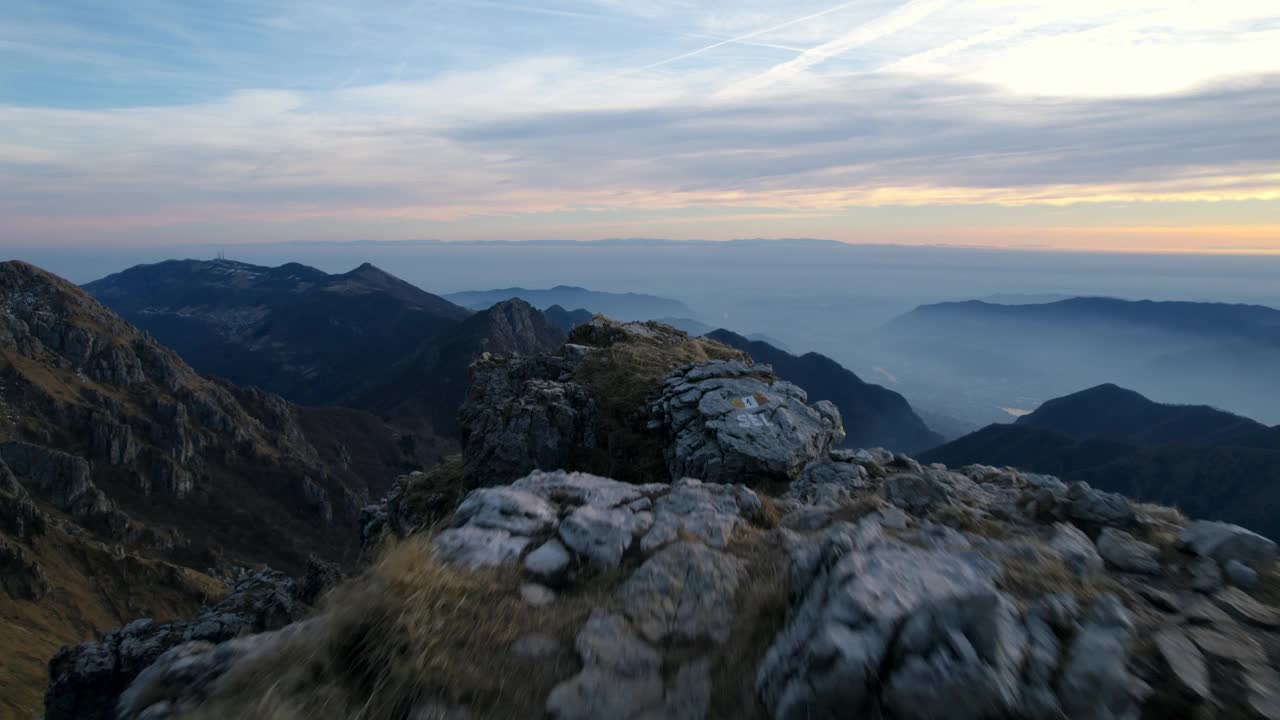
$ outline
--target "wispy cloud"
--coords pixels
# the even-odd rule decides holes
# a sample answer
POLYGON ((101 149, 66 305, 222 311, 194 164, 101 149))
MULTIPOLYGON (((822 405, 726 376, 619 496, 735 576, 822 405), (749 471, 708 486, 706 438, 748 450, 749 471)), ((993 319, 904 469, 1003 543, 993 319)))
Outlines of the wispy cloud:
MULTIPOLYGON (((1223 0, 1210 8, 1194 3, 1031 0, 861 0, 857 2, 678 0, 641 4, 607 0, 549 0, 533 5, 492 0, 405 3, 386 13, 339 0, 190 7, 140 0, 122 18, 79 16, 65 7, 20 0, 20 12, 0 9, 0 110, 0 243, 204 229, 235 223, 246 238, 312 232, 321 220, 358 236, 475 235, 517 220, 544 236, 570 225, 611 236, 636 228, 735 227, 755 221, 791 235, 820 228, 842 238, 855 208, 912 207, 912 217, 946 217, 947 208, 1126 207, 1110 223, 1152 227, 1153 204, 1193 206, 1249 201, 1280 209, 1280 54, 1280 13, 1269 0, 1223 0)), ((1234 224, 1214 217, 1213 226, 1274 226, 1256 209, 1234 224)))

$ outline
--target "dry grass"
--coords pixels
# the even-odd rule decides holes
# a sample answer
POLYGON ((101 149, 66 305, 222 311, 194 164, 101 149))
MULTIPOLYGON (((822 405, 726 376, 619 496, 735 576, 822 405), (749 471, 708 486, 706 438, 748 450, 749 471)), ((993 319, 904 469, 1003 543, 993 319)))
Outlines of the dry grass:
POLYGON ((994 539, 1004 539, 1008 533, 1008 526, 984 513, 977 511, 970 507, 957 504, 949 504, 930 515, 935 521, 958 530, 994 539))
POLYGON ((1130 595, 1120 584, 1109 578, 1101 575, 1083 578, 1072 572, 1062 559, 1046 553, 1039 562, 1003 562, 1001 574, 997 581, 998 587, 1016 597, 1024 600, 1037 598, 1047 593, 1070 593, 1086 604, 1101 595, 1110 592, 1126 596, 1130 595))
POLYGON ((734 625, 726 644, 717 648, 712 660, 712 686, 711 717, 741 720, 768 716, 755 691, 755 674, 761 660, 785 624, 790 588, 787 556, 778 543, 766 532, 753 532, 729 548, 730 552, 745 561, 748 576, 741 586, 735 599, 734 625))
POLYGON ((43 696, 48 680, 48 661, 61 646, 96 639, 98 633, 111 630, 140 617, 150 617, 160 621, 193 616, 203 605, 216 601, 227 591, 224 585, 206 575, 163 562, 126 555, 122 560, 114 556, 110 547, 99 542, 68 536, 59 527, 54 527, 32 545, 34 557, 44 569, 53 589, 39 602, 19 601, 0 590, 0 718, 10 719, 39 717, 43 709, 43 696))
POLYGON ((434 556, 426 539, 416 536, 392 548, 370 571, 332 592, 318 618, 316 631, 293 639, 282 651, 252 662, 228 679, 227 690, 202 707, 196 718, 256 717, 286 720, 405 718, 422 703, 441 700, 466 705, 474 717, 540 717, 544 700, 553 687, 579 670, 572 640, 594 606, 606 605, 617 577, 604 575, 562 595, 552 606, 540 609, 526 605, 518 597, 519 574, 515 569, 498 572, 471 572, 442 565, 434 556), (537 631, 560 641, 558 652, 535 660, 513 656, 509 648, 518 637, 537 631))

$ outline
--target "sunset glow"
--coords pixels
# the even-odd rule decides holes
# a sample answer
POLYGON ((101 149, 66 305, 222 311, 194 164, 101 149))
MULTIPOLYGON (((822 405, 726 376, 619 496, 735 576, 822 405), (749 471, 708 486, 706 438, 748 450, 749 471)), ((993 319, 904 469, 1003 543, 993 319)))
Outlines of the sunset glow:
POLYGON ((1280 33, 1280 12, 1267 0, 1197 3, 1021 0, 801 3, 558 1, 542 3, 220 3, 211 7, 142 1, 106 21, 89 8, 18 0, 0 15, 0 243, 11 246, 332 240, 605 238, 638 236, 717 240, 738 237, 817 237, 845 241, 1122 251, 1280 253, 1280 33))

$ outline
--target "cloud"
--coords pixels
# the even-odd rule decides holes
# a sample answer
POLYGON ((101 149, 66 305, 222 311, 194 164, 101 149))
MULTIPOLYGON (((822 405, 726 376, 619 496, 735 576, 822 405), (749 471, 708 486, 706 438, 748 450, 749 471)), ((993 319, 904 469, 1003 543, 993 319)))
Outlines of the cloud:
POLYGON ((737 82, 720 93, 725 97, 734 97, 754 94, 771 86, 793 80, 815 66, 862 46, 902 31, 920 22, 946 5, 946 0, 912 0, 888 14, 851 30, 804 52, 792 60, 776 65, 764 72, 746 80, 737 82))
POLYGON ((399 232, 426 235, 443 223, 453 232, 474 234, 502 217, 554 229, 568 216, 606 228, 615 212, 641 227, 755 220, 778 224, 844 218, 849 208, 908 207, 942 216, 936 208, 983 206, 1053 208, 1074 205, 1280 201, 1280 54, 1280 13, 1270 0, 1222 0, 1213 4, 1096 0, 865 0, 860 2, 732 0, 552 0, 516 10, 510 0, 398 3, 391 13, 337 0, 214 8, 188 17, 180 6, 144 0, 101 29, 32 0, 17 0, 35 9, 0 32, 0 82, 24 69, 0 110, 0 241, 238 223, 269 227, 332 225, 350 233, 395 221, 399 232), (26 30, 53 40, 35 48, 26 30))

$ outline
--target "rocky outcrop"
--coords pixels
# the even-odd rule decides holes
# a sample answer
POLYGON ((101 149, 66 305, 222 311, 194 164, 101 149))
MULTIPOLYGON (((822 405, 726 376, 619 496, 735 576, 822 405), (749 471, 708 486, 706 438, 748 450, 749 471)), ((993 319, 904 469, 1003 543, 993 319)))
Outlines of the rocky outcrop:
POLYGON ((129 518, 90 480, 90 464, 80 457, 28 443, 11 441, 0 443, 0 458, 32 491, 45 498, 83 524, 112 538, 121 538, 130 526, 129 518))
POLYGON ((12 599, 26 601, 37 602, 45 597, 52 588, 42 566, 22 547, 11 542, 0 535, 0 586, 12 599))
MULTIPOLYGON (((167 656, 166 663, 195 653, 189 643, 201 643, 198 647, 212 647, 246 633, 259 633, 283 627, 301 618, 307 607, 298 598, 298 588, 293 580, 282 574, 270 571, 262 571, 243 577, 224 600, 208 608, 194 620, 163 623, 142 619, 105 635, 98 641, 65 648, 50 661, 50 681, 46 696, 45 720, 114 720, 117 699, 141 673, 172 649, 185 645, 189 649, 167 656)), ((133 704, 138 705, 137 698, 142 693, 134 692, 133 704)), ((125 712, 122 717, 136 717, 125 712)))
MULTIPOLYGON (((298 571, 313 552, 337 561, 355 556, 355 537, 348 529, 374 489, 380 494, 401 466, 399 454, 384 461, 352 464, 313 440, 328 440, 330 431, 317 422, 303 428, 307 411, 271 394, 201 377, 176 355, 66 281, 25 263, 0 263, 0 356, 0 403, 8 410, 0 422, 0 457, 33 499, 48 503, 98 539, 121 544, 129 551, 190 564, 199 571, 223 562, 264 562, 298 571)), ((346 417, 342 431, 359 430, 375 436, 390 434, 379 419, 346 417)), ((0 508, 0 518, 16 514, 0 508)))
POLYGON ((47 519, 32 500, 26 490, 4 462, 0 459, 0 532, 7 534, 19 540, 29 540, 44 534, 48 523, 47 519))
MULTIPOLYGON (((638 485, 584 473, 536 471, 512 483, 472 490, 455 510, 449 526, 430 536, 436 556, 461 572, 509 573, 522 579, 510 591, 553 626, 556 614, 590 597, 593 608, 568 635, 522 637, 510 647, 491 650, 537 659, 571 646, 578 664, 545 691, 545 711, 554 718, 708 717, 727 712, 715 704, 744 693, 774 718, 834 717, 850 714, 897 718, 1128 718, 1217 706, 1227 714, 1266 711, 1274 671, 1264 649, 1280 638, 1280 612, 1238 587, 1219 589, 1205 598, 1188 587, 1198 555, 1173 548, 1177 516, 1134 506, 1120 513, 1115 498, 1048 478, 978 466, 956 471, 877 450, 823 456, 795 482, 806 490, 774 500, 745 487, 693 480, 638 485), (754 614, 767 597, 791 598, 771 616, 754 614), (775 628, 757 644, 744 643, 763 623, 775 628), (840 488, 808 498, 814 486, 840 488), (769 567, 783 567, 785 583, 769 567), (598 583, 617 577, 603 592, 598 583)), ((149 698, 156 717, 198 701, 218 708, 222 675, 245 659, 286 652, 310 631, 304 623, 290 631, 220 644, 175 647, 125 691, 124 698, 149 698)), ((1275 589, 1276 567, 1259 571, 1259 587, 1275 589)))
POLYGON ((660 395, 650 407, 656 428, 667 435, 666 454, 672 478, 693 477, 712 482, 742 482, 747 484, 795 480, 810 462, 824 456, 844 438, 838 410, 829 401, 808 405, 806 393, 797 386, 777 379, 768 366, 755 366, 739 361, 718 361, 686 367, 670 374, 665 381, 660 395))
POLYGON ((470 391, 458 415, 462 430, 466 476, 484 484, 509 482, 536 469, 552 470, 576 465, 580 454, 595 447, 596 404, 587 389, 572 378, 578 356, 572 351, 562 356, 542 356, 524 359, 488 356, 480 358, 472 367, 470 391))

